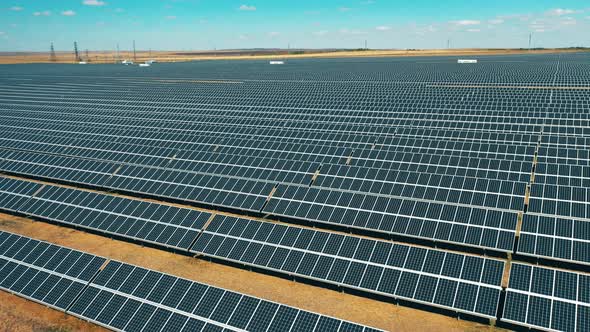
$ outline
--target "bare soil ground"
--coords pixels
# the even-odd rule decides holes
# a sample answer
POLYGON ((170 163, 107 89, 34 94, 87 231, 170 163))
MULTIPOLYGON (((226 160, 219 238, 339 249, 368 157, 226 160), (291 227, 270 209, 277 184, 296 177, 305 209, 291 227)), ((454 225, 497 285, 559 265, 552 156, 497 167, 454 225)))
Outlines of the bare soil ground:
POLYGON ((0 291, 0 332, 25 332, 29 331, 50 332, 56 332, 83 331, 92 332, 107 331, 106 329, 52 309, 9 293, 0 291))
MULTIPOLYGON (((256 59, 260 60, 277 59, 320 58, 357 57, 389 57, 412 56, 460 56, 518 54, 542 54, 563 52, 578 52, 582 50, 570 49, 552 49, 534 50, 512 49, 445 49, 441 50, 376 50, 346 51, 307 51, 301 54, 286 54, 282 53, 276 54, 270 54, 263 52, 241 52, 223 51, 213 52, 209 51, 195 52, 165 51, 150 52, 138 51, 135 57, 137 62, 144 62, 153 58, 159 62, 176 62, 202 60, 235 60, 256 59)), ((0 64, 33 63, 44 63, 51 62, 49 52, 32 52, 30 53, 0 53, 0 64)), ((114 63, 116 55, 113 51, 91 51, 87 57, 85 52, 79 53, 82 59, 91 63, 114 63)), ((56 57, 56 63, 75 63, 73 52, 57 52, 56 57)), ((134 56, 132 52, 120 52, 119 59, 133 60, 134 56)))
MULTIPOLYGON (((392 331, 500 331, 499 329, 486 325, 378 301, 249 271, 210 262, 161 250, 141 246, 50 224, 4 214, 0 214, 0 230, 7 231, 31 237, 156 270, 197 281, 335 317, 392 331)), ((75 318, 4 292, 0 292, 0 331, 98 331, 102 329, 75 318)))

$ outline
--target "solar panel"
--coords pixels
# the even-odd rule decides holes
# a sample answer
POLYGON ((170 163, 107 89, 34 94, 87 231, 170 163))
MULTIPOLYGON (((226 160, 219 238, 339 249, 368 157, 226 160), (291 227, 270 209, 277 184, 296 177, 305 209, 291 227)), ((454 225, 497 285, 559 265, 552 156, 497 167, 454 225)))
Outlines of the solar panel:
POLYGON ((88 282, 96 275, 106 259, 33 239, 5 232, 0 231, 0 288, 4 290, 62 311, 66 311, 76 300, 80 296, 88 282))
POLYGON ((541 257, 583 264, 590 264, 590 228, 588 221, 530 214, 524 214, 523 219, 522 226, 519 239, 517 252, 526 255, 537 257, 541 257))
POLYGON ((7 211, 17 212, 19 207, 23 204, 36 192, 42 187, 40 184, 31 182, 17 180, 8 178, 0 177, 0 209, 7 211))
POLYGON ((568 331, 585 331, 590 329, 590 275, 574 272, 519 263, 512 263, 510 278, 502 320, 529 327, 547 330, 568 331))

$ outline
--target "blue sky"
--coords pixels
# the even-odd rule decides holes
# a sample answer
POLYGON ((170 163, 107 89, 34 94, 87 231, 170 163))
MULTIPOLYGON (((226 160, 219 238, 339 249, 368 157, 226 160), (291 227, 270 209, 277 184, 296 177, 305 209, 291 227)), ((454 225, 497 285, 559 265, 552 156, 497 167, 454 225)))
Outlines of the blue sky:
POLYGON ((590 46, 590 1, 513 0, 471 1, 447 0, 443 1, 429 0, 396 1, 392 0, 301 0, 297 1, 263 0, 151 0, 2 0, 0 11, 0 51, 47 51, 52 41, 57 50, 71 50, 74 39, 78 42, 81 49, 100 50, 113 50, 118 42, 122 49, 130 49, 135 38, 138 49, 185 50, 270 47, 315 48, 361 48, 366 39, 370 48, 446 48, 449 39, 452 47, 527 47, 529 33, 533 33, 533 47, 590 46))

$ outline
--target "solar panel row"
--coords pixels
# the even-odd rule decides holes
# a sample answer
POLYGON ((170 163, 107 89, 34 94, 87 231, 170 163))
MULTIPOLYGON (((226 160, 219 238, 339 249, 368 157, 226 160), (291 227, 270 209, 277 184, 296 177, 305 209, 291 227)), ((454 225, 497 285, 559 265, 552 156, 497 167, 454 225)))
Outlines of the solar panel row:
POLYGON ((503 261, 441 251, 332 233, 238 218, 217 216, 199 238, 191 251, 213 257, 320 281, 382 295, 490 318, 496 317, 504 267, 503 261))
POLYGON ((52 221, 99 231, 103 233, 116 235, 149 243, 154 243, 162 246, 184 250, 188 250, 197 237, 199 232, 211 216, 209 213, 183 208, 91 192, 48 185, 41 185, 26 181, 7 178, 0 178, 0 191, 1 195, 0 208, 6 210, 43 218, 52 221))
POLYGON ((503 251, 512 251, 517 221, 517 213, 479 208, 463 205, 447 204, 398 198, 389 198, 366 194, 323 190, 311 187, 278 185, 276 192, 263 211, 273 215, 283 216, 354 228, 370 230, 386 234, 394 234, 412 237, 503 251))
POLYGON ((87 283, 96 275, 106 259, 44 242, 0 231, 0 288, 65 312, 82 293, 87 283))
POLYGON ((111 260, 10 233, 0 231, 0 288, 115 330, 126 331, 356 331, 378 331, 371 328, 283 305, 147 269, 111 260))

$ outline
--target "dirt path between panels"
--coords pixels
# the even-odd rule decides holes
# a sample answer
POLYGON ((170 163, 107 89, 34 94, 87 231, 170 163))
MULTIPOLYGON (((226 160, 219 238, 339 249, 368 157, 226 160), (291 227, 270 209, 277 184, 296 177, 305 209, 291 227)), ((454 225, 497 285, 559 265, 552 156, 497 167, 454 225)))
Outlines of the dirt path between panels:
MULTIPOLYGON (((501 331, 500 329, 486 325, 374 300, 296 282, 206 261, 161 250, 141 246, 46 223, 33 221, 0 213, 0 230, 7 231, 84 251, 112 259, 118 260, 235 291, 319 313, 391 331, 501 331)), ((40 305, 0 291, 0 331, 98 331, 102 329, 86 322, 40 305)))

